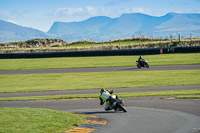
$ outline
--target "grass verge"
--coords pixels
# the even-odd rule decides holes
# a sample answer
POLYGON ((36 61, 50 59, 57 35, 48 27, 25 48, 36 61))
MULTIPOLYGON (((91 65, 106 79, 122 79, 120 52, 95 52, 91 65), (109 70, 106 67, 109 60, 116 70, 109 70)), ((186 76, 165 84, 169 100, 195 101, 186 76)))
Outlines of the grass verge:
MULTIPOLYGON (((94 67, 105 67, 126 66, 136 66, 135 60, 136 61, 137 60, 139 56, 102 56, 98 57, 78 57, 74 58, 70 57, 62 58, 46 58, 26 59, 0 59, 0 70, 15 70, 34 69, 46 69, 67 68, 73 68, 94 67)), ((192 64, 200 64, 200 53, 191 53, 187 54, 172 54, 152 55, 147 55, 143 57, 148 60, 150 65, 171 65, 192 64)))
POLYGON ((48 133, 63 132, 72 128, 83 123, 85 119, 82 117, 78 115, 69 113, 69 112, 60 111, 45 109, 25 108, 10 108, 4 107, 6 108, 0 108, 0 129, 1 133, 14 133, 12 132, 19 133, 48 133))
POLYGON ((191 96, 176 96, 177 99, 200 99, 200 95, 193 95, 191 96))
POLYGON ((200 84, 200 70, 171 70, 169 71, 137 71, 115 72, 102 72, 80 73, 75 73, 53 74, 38 74, 16 75, 0 75, 0 82, 1 80, 0 89, 0 93, 19 92, 29 92, 40 91, 63 90, 86 89, 109 88, 120 88, 139 87, 162 86, 188 85, 196 84, 200 84))
MULTIPOLYGON (((168 91, 158 91, 140 92, 132 92, 116 93, 114 93, 120 97, 124 98, 129 97, 141 97, 158 96, 169 96, 186 95, 200 95, 200 89, 196 89, 192 90, 186 90, 168 91)), ((95 93, 97 94, 80 94, 68 95, 64 95, 46 96, 41 96, 17 97, 12 97, 0 98, 0 101, 9 101, 26 100, 54 100, 71 99, 75 99, 80 98, 78 99, 85 98, 98 98, 99 94, 95 93)))

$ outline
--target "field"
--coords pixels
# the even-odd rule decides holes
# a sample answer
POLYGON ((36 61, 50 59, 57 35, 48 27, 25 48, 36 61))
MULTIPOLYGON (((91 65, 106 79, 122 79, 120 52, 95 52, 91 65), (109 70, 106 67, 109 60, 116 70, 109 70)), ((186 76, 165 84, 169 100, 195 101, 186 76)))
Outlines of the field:
MULTIPOLYGON (((138 72, 134 71, 120 72, 104 72, 82 73, 74 73, 52 74, 37 74, 15 75, 0 75, 1 84, 0 85, 0 93, 19 92, 47 91, 56 90, 90 89, 107 88, 143 87, 154 86, 186 85, 193 84, 200 84, 200 75, 200 70, 172 70, 170 71, 142 71, 138 72)), ((53 58, 31 59, 10 59, 0 60, 0 70, 15 70, 34 69, 67 68, 90 67, 104 67, 127 66, 135 66, 135 60, 137 60, 138 56, 107 56, 103 57, 88 57, 66 58, 53 58)), ((193 64, 200 64, 200 53, 194 53, 192 54, 174 54, 152 55, 147 55, 143 57, 149 61, 150 66, 155 65, 170 65, 193 64)))
POLYGON ((3 133, 14 133, 12 132, 19 133, 44 133, 48 133, 63 132, 68 130, 84 122, 84 118, 78 115, 62 111, 51 110, 47 109, 43 109, 23 108, 0 108, 0 132, 3 133))
MULTIPOLYGON (((196 70, 179 70, 157 71, 134 71, 112 72, 101 72, 79 73, 44 74, 4 75, 0 75, 0 93, 34 92, 57 90, 91 89, 106 88, 110 89, 115 88, 137 87, 162 86, 192 85, 200 85, 200 69, 196 70)), ((44 109, 22 108, 0 108, 0 115, 2 116, 0 119, 0 131, 5 133, 10 132, 62 132, 82 123, 83 123, 84 119, 78 115, 74 115, 70 113, 44 109)), ((104 57, 88 57, 66 58, 54 58, 32 59, 0 59, 0 70, 10 70, 43 69, 71 68, 92 67, 104 67, 127 66, 131 66, 135 67, 135 62, 139 56, 106 56, 104 57)), ((200 53, 195 53, 193 54, 174 54, 152 55, 147 55, 143 57, 149 61, 150 66, 155 65, 171 65, 194 64, 200 64, 200 53)), ((131 92, 115 93, 121 97, 138 97, 161 96, 172 96, 176 98, 193 98, 198 99, 200 94, 199 88, 189 90, 157 91, 135 92, 131 92)), ((99 94, 95 93, 96 94, 82 94, 64 95, 42 96, 20 97, 10 97, 0 98, 0 102, 12 100, 58 100, 63 99, 86 98, 97 98, 99 94)))
MULTIPOLYGON (((122 98, 129 97, 143 97, 160 96, 175 96, 175 98, 180 98, 178 99, 185 98, 190 99, 194 98, 195 99, 199 99, 200 97, 200 91, 199 89, 195 89, 193 90, 187 90, 169 91, 153 91, 137 92, 133 92, 115 93, 120 97, 124 97, 122 98)), ((100 95, 97 93, 93 93, 95 94, 80 94, 66 95, 62 95, 44 96, 38 96, 20 97, 14 97, 0 98, 0 102, 6 101, 10 101, 27 100, 58 100, 77 99, 75 100, 80 99, 96 98, 100 95)))
MULTIPOLYGON (((101 57, 78 57, 58 58, 43 58, 37 59, 39 58, 31 59, 0 59, 0 70, 15 70, 34 69, 46 69, 67 68, 76 68, 97 67, 105 67, 126 66, 136 66, 136 62, 135 62, 138 58, 140 56, 105 56, 101 57)), ((147 59, 150 65, 172 65, 193 64, 200 64, 200 53, 194 53, 190 54, 172 54, 154 55, 150 55, 142 56, 146 59, 147 59)))
POLYGON ((28 92, 41 91, 60 90, 87 89, 110 88, 115 88, 138 87, 162 86, 182 85, 200 84, 200 70, 172 70, 170 71, 138 71, 116 72, 103 72, 81 73, 75 73, 53 74, 37 74, 15 75, 0 75, 1 82, 0 87, 0 93, 17 92, 28 92))

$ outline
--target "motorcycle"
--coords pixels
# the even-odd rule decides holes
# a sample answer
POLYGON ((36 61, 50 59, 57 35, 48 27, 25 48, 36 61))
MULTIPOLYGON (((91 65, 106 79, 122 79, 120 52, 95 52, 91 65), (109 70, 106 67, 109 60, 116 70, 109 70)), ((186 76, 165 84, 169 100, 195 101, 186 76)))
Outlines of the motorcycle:
POLYGON ((149 65, 147 61, 148 60, 142 59, 140 61, 136 61, 136 64, 139 69, 142 67, 150 68, 149 67, 149 65))
POLYGON ((111 98, 111 104, 112 102, 111 106, 113 110, 114 109, 116 111, 120 111, 127 112, 127 110, 124 106, 124 101, 123 100, 118 98, 116 95, 112 95, 111 98))

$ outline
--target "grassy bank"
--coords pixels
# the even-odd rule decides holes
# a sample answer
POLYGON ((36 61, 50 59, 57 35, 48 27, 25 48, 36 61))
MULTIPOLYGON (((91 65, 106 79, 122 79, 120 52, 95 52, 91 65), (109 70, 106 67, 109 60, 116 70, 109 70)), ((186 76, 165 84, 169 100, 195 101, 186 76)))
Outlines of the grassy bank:
MULTIPOLYGON (((106 56, 102 57, 82 57, 54 58, 49 58, 29 59, 0 59, 0 70, 13 70, 34 69, 46 69, 65 68, 72 68, 93 67, 105 67, 126 66, 136 66, 135 60, 136 61, 137 60, 139 56, 106 56)), ((172 54, 154 55, 150 55, 142 56, 146 59, 147 59, 150 65, 171 65, 192 64, 200 64, 200 53, 194 53, 190 54, 172 54)))
POLYGON ((46 109, 42 109, 24 108, 0 108, 0 132, 3 133, 40 133, 48 133, 63 132, 68 130, 72 128, 76 125, 80 125, 84 122, 84 118, 78 115, 69 113, 68 112, 58 111, 46 109))
MULTIPOLYGON (((189 96, 182 96, 184 95, 192 95, 196 97, 199 97, 200 93, 200 89, 196 89, 198 90, 186 90, 168 91, 157 91, 137 92, 133 92, 115 93, 115 94, 122 98, 129 97, 141 97, 158 96, 177 96, 181 95, 182 97, 187 97, 189 96)), ((67 95, 63 95, 45 96, 38 96, 20 97, 14 97, 0 98, 0 101, 8 101, 25 100, 54 100, 69 99, 73 99, 80 98, 78 99, 87 98, 98 98, 99 94, 97 93, 95 94, 79 94, 67 95)), ((181 98, 180 96, 179 98, 181 98)))
POLYGON ((102 72, 80 73, 75 73, 53 74, 39 74, 17 75, 0 75, 0 82, 1 80, 0 89, 0 93, 17 92, 26 92, 41 91, 62 90, 85 89, 108 88, 118 88, 139 87, 162 86, 187 85, 194 84, 200 84, 200 70, 171 70, 169 71, 137 71, 115 72, 102 72))

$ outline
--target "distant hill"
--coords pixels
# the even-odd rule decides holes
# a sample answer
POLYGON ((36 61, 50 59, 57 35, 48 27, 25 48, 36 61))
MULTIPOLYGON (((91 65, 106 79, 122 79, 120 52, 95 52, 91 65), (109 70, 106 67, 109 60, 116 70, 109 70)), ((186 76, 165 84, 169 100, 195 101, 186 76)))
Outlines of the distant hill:
POLYGON ((176 31, 174 32, 181 31, 179 32, 184 31, 192 31, 199 30, 200 28, 200 14, 180 14, 174 13, 170 13, 164 16, 166 19, 166 17, 170 18, 169 20, 161 22, 163 23, 161 24, 156 26, 155 29, 155 30, 160 31, 176 31))
POLYGON ((129 13, 123 14, 117 18, 112 18, 104 16, 100 16, 92 17, 86 20, 77 22, 56 22, 51 26, 49 32, 45 33, 41 31, 30 28, 24 27, 11 23, 0 20, 0 42, 16 41, 29 40, 35 38, 55 38, 62 39, 68 42, 82 40, 103 41, 107 41, 120 38, 125 38, 135 36, 143 35, 153 37, 163 37, 172 35, 177 37, 179 33, 180 34, 189 37, 191 33, 193 37, 197 36, 200 37, 200 14, 196 13, 186 13, 188 14, 180 13, 169 13, 163 16, 159 17, 151 16, 139 13, 129 13))
POLYGON ((5 42, 16 41, 20 41, 29 40, 33 38, 45 38, 47 37, 46 33, 45 33, 41 31, 30 28, 24 27, 8 22, 0 20, 0 42, 5 42))
POLYGON ((142 35, 158 37, 161 36, 163 37, 176 34, 181 34, 185 36, 190 36, 191 33, 195 36, 200 36, 199 29, 200 31, 200 14, 194 13, 195 14, 190 13, 190 14, 169 13, 164 16, 159 17, 151 16, 139 13, 130 13, 126 14, 122 14, 119 18, 112 18, 101 16, 97 17, 93 17, 83 21, 77 22, 55 22, 47 33, 51 34, 56 35, 63 39, 67 38, 72 40, 91 39, 95 41, 107 40, 119 38, 130 37, 133 35, 142 35))

